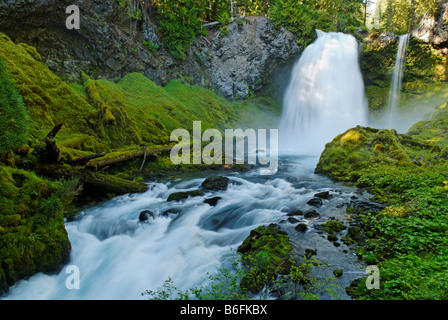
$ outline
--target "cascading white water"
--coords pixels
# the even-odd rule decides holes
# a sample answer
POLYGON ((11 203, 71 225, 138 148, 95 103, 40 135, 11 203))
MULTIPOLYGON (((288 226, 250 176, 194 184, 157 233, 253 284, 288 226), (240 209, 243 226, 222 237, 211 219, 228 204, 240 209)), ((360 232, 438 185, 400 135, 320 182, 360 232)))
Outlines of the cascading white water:
POLYGON ((401 93, 402 81, 406 59, 406 54, 407 48, 409 41, 409 34, 400 35, 399 39, 398 50, 395 64, 395 68, 392 77, 390 90, 388 104, 388 121, 387 125, 390 130, 396 126, 396 121, 398 114, 398 107, 401 93))
MULTIPOLYGON (((174 183, 151 183, 148 191, 142 194, 124 195, 86 210, 74 221, 65 224, 72 246, 70 263, 58 274, 50 275, 39 273, 29 279, 21 281, 11 288, 8 294, 0 299, 45 299, 52 300, 77 299, 88 300, 111 299, 148 299, 140 294, 146 290, 155 290, 163 285, 164 281, 171 277, 176 287, 182 290, 206 284, 208 280, 207 272, 213 273, 231 257, 231 247, 234 251, 255 227, 285 220, 284 224, 294 227, 288 220, 287 212, 306 207, 306 202, 318 191, 328 190, 334 188, 327 179, 313 174, 317 158, 282 159, 282 171, 272 180, 258 175, 258 170, 229 176, 231 182, 227 191, 208 192, 202 196, 192 197, 180 202, 168 202, 166 197, 173 192, 196 190, 205 178, 195 178, 174 183), (80 273, 80 289, 69 289, 66 284, 71 274, 67 273, 68 266, 77 266, 80 273), (138 219, 141 210, 151 209, 157 217, 143 223, 138 219), (204 199, 217 196, 222 197, 214 207, 204 203, 204 199)), ((320 258, 329 258, 332 264, 341 265, 346 270, 359 271, 357 258, 343 257, 340 262, 336 247, 328 245, 328 240, 310 231, 299 240, 310 247, 319 247, 320 258)), ((342 203, 346 203, 354 193, 347 187, 338 186, 338 191, 326 210, 324 205, 319 210, 323 218, 312 223, 319 224, 338 214, 336 208, 342 203)))
POLYGON ((359 64, 359 44, 353 36, 341 33, 327 33, 317 30, 318 37, 316 41, 306 48, 293 70, 290 85, 286 92, 283 113, 279 128, 280 140, 280 151, 307 154, 318 154, 322 152, 326 143, 349 128, 367 123, 367 105, 364 84, 359 64))

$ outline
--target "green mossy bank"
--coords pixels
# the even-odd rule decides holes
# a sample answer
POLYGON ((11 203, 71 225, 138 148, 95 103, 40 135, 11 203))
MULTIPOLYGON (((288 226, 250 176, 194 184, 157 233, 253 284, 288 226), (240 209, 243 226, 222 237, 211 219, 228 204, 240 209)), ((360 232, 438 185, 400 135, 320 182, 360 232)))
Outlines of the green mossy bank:
POLYGON ((350 182, 369 191, 376 201, 385 205, 385 209, 377 211, 350 212, 352 216, 362 227, 366 240, 363 245, 357 247, 357 254, 369 264, 377 265, 380 269, 381 290, 366 290, 365 279, 352 284, 348 291, 355 299, 379 299, 383 300, 404 299, 447 299, 448 286, 444 280, 448 278, 448 138, 448 109, 445 103, 436 110, 428 120, 417 123, 405 134, 399 134, 394 130, 385 130, 363 127, 353 128, 338 136, 331 142, 327 144, 316 167, 316 172, 330 176, 335 180, 350 182))
MULTIPOLYGON (((15 44, 4 34, 0 34, 0 60, 6 71, 3 76, 13 85, 16 98, 26 109, 24 130, 11 130, 11 141, 19 141, 1 151, 0 164, 0 178, 2 187, 0 191, 0 293, 6 292, 11 285, 38 272, 55 273, 69 260, 71 246, 64 225, 64 219, 69 218, 70 203, 88 195, 102 198, 133 192, 144 192, 148 187, 143 183, 145 175, 160 174, 161 170, 196 170, 197 167, 173 166, 166 151, 174 144, 170 140, 170 131, 180 128, 192 131, 193 120, 202 121, 202 130, 213 129, 260 127, 271 129, 280 111, 278 106, 268 99, 253 97, 246 101, 230 102, 211 90, 185 84, 176 80, 163 87, 157 85, 141 74, 131 73, 116 82, 92 79, 80 70, 79 78, 67 83, 50 71, 34 48, 22 43, 15 44), (142 160, 147 155, 144 167, 142 160)), ((6 105, 2 104, 2 113, 6 105)))

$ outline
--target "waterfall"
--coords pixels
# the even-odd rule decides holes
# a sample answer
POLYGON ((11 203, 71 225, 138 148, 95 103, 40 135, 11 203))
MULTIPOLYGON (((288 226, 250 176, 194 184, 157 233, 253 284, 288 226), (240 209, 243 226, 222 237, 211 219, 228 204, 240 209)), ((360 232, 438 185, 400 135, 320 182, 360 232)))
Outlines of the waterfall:
POLYGON ((406 58, 406 54, 407 48, 409 41, 409 34, 399 36, 399 42, 397 55, 395 64, 395 68, 392 77, 388 105, 388 128, 391 129, 395 126, 395 121, 398 114, 398 105, 399 105, 402 82, 406 58))
POLYGON ((285 95, 283 113, 279 127, 280 151, 307 154, 317 154, 323 151, 325 144, 348 129, 357 125, 365 125, 367 121, 367 104, 364 85, 359 63, 359 44, 353 36, 341 33, 327 33, 317 30, 318 38, 314 43, 307 47, 293 69, 290 83, 285 95))

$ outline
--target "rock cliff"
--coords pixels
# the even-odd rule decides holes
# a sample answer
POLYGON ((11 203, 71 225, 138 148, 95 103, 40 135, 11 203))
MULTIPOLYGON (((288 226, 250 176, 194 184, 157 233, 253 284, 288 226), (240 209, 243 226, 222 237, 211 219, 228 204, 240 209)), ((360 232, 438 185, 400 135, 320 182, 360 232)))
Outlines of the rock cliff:
POLYGON ((235 21, 228 26, 229 33, 225 35, 219 34, 219 28, 209 26, 207 37, 198 37, 194 43, 187 51, 187 58, 183 61, 175 61, 166 51, 157 33, 156 10, 148 4, 144 5, 142 19, 132 20, 117 0, 24 0, 20 1, 0 0, 0 32, 5 32, 15 43, 22 42, 35 47, 51 70, 64 77, 78 79, 81 70, 94 77, 113 80, 119 79, 132 72, 140 72, 155 82, 162 85, 179 76, 193 84, 216 89, 227 98, 232 99, 244 98, 261 88, 262 84, 277 65, 297 57, 301 51, 295 36, 284 28, 276 28, 267 17, 252 17, 235 21), (64 24, 68 16, 65 9, 70 5, 77 5, 80 10, 80 30, 68 30, 64 24), (148 41, 157 46, 157 50, 152 50, 143 44, 148 41))

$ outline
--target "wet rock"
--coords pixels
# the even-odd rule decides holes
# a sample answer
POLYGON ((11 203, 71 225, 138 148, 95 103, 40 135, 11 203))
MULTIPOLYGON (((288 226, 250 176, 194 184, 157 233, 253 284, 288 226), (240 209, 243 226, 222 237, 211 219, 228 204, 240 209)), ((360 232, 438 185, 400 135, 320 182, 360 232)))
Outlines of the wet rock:
POLYGON ((346 209, 348 213, 357 214, 365 212, 375 212, 383 210, 385 206, 381 204, 375 202, 358 200, 352 200, 346 209))
POLYGON ((190 196, 194 197, 197 196, 201 196, 203 195, 202 191, 198 190, 194 190, 196 191, 182 192, 177 192, 170 194, 167 200, 168 202, 175 201, 180 201, 186 199, 190 196))
POLYGON ((309 210, 311 211, 306 212, 304 216, 306 218, 316 218, 320 217, 320 215, 317 211, 313 210, 309 210))
POLYGON ((332 234, 328 234, 327 238, 328 240, 333 242, 338 240, 338 237, 336 235, 332 234))
POLYGON ((214 197, 212 198, 206 199, 205 198, 204 203, 211 205, 209 206, 216 206, 219 200, 221 200, 221 197, 214 197))
POLYGON ((219 191, 223 191, 227 190, 229 182, 229 178, 220 176, 216 176, 214 177, 210 177, 205 180, 201 185, 201 186, 204 190, 219 191))
POLYGON ((313 198, 307 202, 308 205, 316 207, 319 207, 323 205, 323 202, 321 198, 313 198))
POLYGON ((292 223, 296 223, 300 221, 301 220, 297 220, 299 219, 293 217, 289 217, 288 220, 288 222, 292 223))
POLYGON ((286 215, 289 217, 297 216, 302 215, 304 215, 304 212, 300 210, 296 210, 291 212, 290 212, 286 215))
POLYGON ((365 236, 364 233, 360 227, 354 226, 352 226, 347 229, 347 237, 348 237, 353 240, 359 244, 362 244, 364 240, 365 236))
POLYGON ((142 222, 148 221, 150 217, 155 218, 155 214, 152 211, 148 210, 143 210, 139 215, 139 221, 142 222))
POLYGON ((295 231, 296 230, 300 232, 305 232, 308 228, 306 224, 305 223, 301 223, 299 224, 295 227, 295 231))
POLYGON ((330 199, 331 197, 330 193, 328 192, 330 191, 323 191, 325 192, 320 192, 314 195, 314 197, 316 197, 322 199, 330 199))

